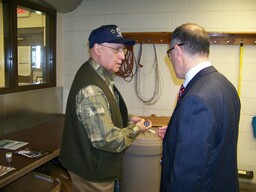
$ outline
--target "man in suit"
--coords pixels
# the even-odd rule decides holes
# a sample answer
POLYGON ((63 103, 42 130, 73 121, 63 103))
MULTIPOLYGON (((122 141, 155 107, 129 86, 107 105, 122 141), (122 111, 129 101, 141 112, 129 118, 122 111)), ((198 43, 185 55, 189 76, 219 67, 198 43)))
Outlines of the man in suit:
POLYGON ((163 139, 162 173, 161 174, 161 192, 235 192, 239 191, 238 175, 237 170, 237 151, 238 129, 240 114, 240 101, 236 90, 232 84, 221 74, 213 67, 208 58, 209 54, 210 41, 207 32, 199 26, 191 23, 180 25, 173 33, 171 43, 171 47, 167 52, 172 64, 177 77, 184 80, 185 91, 179 99, 166 130, 160 129, 159 134, 163 139))

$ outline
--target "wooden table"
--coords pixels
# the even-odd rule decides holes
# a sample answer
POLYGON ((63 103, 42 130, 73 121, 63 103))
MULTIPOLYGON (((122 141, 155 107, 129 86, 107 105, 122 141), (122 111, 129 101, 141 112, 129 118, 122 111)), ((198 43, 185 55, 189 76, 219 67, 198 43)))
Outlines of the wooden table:
MULTIPOLYGON (((30 172, 53 159, 59 156, 61 141, 62 133, 64 125, 64 115, 58 115, 53 119, 43 123, 33 126, 3 137, 0 137, 0 140, 6 139, 20 141, 28 142, 28 144, 19 149, 31 148, 36 151, 40 151, 49 152, 48 154, 38 159, 32 159, 19 155, 13 153, 12 162, 11 166, 16 168, 16 170, 11 171, 5 175, 0 178, 0 188, 1 188, 30 172)), ((0 148, 0 165, 7 166, 5 155, 6 152, 14 152, 13 150, 9 150, 0 148)))

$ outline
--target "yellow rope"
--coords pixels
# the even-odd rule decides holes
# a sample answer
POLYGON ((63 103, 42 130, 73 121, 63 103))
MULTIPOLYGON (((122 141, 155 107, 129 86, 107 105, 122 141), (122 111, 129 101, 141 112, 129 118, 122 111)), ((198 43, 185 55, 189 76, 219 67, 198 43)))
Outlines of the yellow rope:
POLYGON ((239 73, 238 88, 238 94, 240 97, 241 91, 241 87, 242 79, 242 75, 243 61, 243 43, 241 40, 240 47, 240 54, 239 69, 239 73))

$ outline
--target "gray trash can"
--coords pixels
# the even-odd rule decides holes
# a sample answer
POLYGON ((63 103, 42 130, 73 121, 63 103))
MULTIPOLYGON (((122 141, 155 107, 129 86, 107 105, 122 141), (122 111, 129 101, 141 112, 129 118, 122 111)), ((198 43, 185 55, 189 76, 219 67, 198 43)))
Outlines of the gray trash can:
MULTIPOLYGON (((124 163, 123 178, 120 182, 120 192, 159 192, 160 186, 160 181, 161 167, 160 163, 162 150, 162 140, 154 133, 148 132, 144 132, 139 135, 134 141, 130 147, 125 151, 124 159, 124 163)), ((156 131, 158 128, 153 128, 152 130, 156 131)))

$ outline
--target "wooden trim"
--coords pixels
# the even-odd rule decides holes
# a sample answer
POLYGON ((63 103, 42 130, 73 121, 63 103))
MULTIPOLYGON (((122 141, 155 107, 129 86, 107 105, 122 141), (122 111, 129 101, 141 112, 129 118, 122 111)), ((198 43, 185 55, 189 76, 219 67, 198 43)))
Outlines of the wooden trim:
POLYGON ((242 42, 243 44, 244 45, 255 45, 256 43, 256 33, 209 33, 210 38, 211 40, 211 44, 222 45, 240 45, 242 42))
MULTIPOLYGON (((244 45, 255 45, 256 43, 256 33, 226 33, 210 32, 208 33, 210 38, 211 44, 220 45, 240 45, 241 43, 244 45)), ((124 37, 136 40, 136 44, 142 44, 140 43, 147 44, 169 44, 171 39, 172 32, 124 32, 126 33, 122 33, 124 37)))
POLYGON ((169 44, 170 42, 171 37, 171 33, 169 32, 132 32, 130 33, 122 33, 123 36, 127 38, 134 39, 136 42, 136 44, 141 44, 139 43, 148 44, 169 44))

